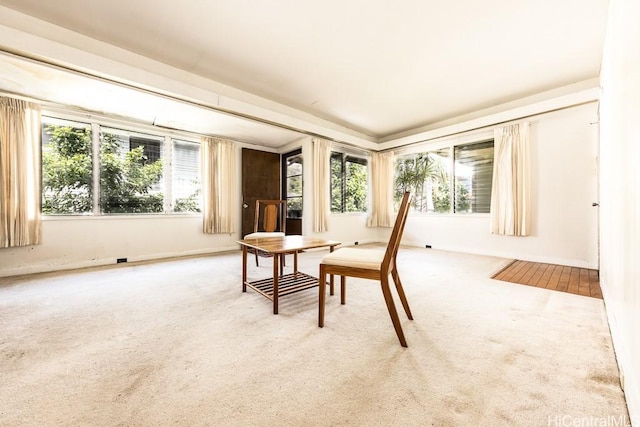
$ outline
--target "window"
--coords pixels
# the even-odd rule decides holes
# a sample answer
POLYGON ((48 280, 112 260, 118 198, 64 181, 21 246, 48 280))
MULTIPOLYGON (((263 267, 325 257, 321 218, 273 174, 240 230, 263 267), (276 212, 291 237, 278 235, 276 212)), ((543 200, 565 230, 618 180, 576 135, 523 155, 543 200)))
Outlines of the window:
POLYGON ((79 215, 164 213, 173 205, 172 212, 201 212, 200 189, 200 147, 198 143, 157 135, 144 134, 126 130, 103 127, 98 123, 81 123, 42 115, 42 179, 43 183, 42 200, 42 210, 44 215, 79 215), (171 161, 170 165, 165 165, 165 153, 171 161), (171 179, 165 179, 164 168, 171 179))
POLYGON ((200 145, 196 143, 175 140, 173 146, 172 177, 173 203, 173 208, 174 212, 201 212, 200 149, 200 145))
POLYGON ((152 164, 161 159, 161 141, 154 139, 141 137, 131 136, 129 140, 129 150, 133 150, 139 147, 142 147, 142 163, 146 165, 148 164, 152 164))
POLYGON ((490 213, 492 183, 494 148, 494 141, 486 141, 486 142, 464 145, 454 147, 454 153, 455 163, 454 167, 455 175, 455 202, 454 211, 461 213, 490 213))
POLYGON ((450 148, 404 156, 396 159, 395 172, 395 195, 394 200, 398 205, 405 191, 409 191, 413 194, 412 205, 413 211, 422 212, 448 213, 451 211, 450 182, 451 171, 450 148))
POLYGON ((493 153, 494 141, 490 140, 477 143, 453 146, 431 151, 401 156, 396 160, 395 171, 395 193, 394 198, 397 204, 404 192, 409 191, 413 194, 412 209, 417 212, 438 213, 489 213, 490 207, 493 166, 493 153))
POLYGON ((331 212, 366 212, 367 208, 367 179, 368 175, 367 170, 367 160, 363 158, 352 156, 338 152, 332 152, 330 161, 331 175, 331 212))
POLYGON ((92 173, 92 138, 91 125, 46 117, 42 117, 42 209, 44 215, 67 215, 90 214, 93 208, 92 173))
POLYGON ((117 129, 103 128, 100 134, 100 211, 107 214, 122 213, 159 213, 164 211, 164 200, 162 188, 162 176, 163 168, 160 150, 163 140, 149 136, 139 136, 127 131, 117 129), (154 152, 158 159, 151 163, 144 153, 146 148, 149 152, 154 152), (152 140, 153 144, 148 143, 152 140))
POLYGON ((303 194, 303 162, 301 150, 298 150, 284 155, 285 178, 284 185, 284 197, 287 202, 287 218, 302 218, 303 194))

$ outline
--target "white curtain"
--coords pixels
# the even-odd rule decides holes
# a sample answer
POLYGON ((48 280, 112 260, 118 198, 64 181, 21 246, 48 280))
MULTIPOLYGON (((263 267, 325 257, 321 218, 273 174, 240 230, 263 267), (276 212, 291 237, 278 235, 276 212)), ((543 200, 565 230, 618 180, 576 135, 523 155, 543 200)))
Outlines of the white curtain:
POLYGON ((0 97, 0 248, 41 244, 41 171, 40 167, 41 151, 41 118, 39 105, 11 98, 0 97))
POLYGON ((531 212, 530 200, 529 131, 529 123, 525 122, 494 129, 494 163, 491 205, 491 233, 496 234, 516 236, 526 236, 530 234, 531 212))
POLYGON ((203 232, 210 234, 232 233, 236 232, 237 198, 236 154, 235 145, 232 141, 219 138, 204 136, 201 140, 201 161, 203 208, 203 232))
POLYGON ((314 232, 324 232, 328 230, 328 219, 330 212, 330 168, 331 142, 320 138, 313 139, 313 214, 312 216, 314 232))
POLYGON ((392 151, 380 153, 376 152, 372 153, 371 158, 371 206, 370 215, 367 220, 367 227, 393 227, 393 221, 394 168, 394 155, 392 151))

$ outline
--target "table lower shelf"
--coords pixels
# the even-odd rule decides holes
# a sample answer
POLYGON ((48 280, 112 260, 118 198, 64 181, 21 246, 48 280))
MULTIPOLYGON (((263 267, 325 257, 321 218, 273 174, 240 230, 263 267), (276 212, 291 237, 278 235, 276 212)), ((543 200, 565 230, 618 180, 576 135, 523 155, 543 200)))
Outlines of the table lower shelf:
MULTIPOLYGON (((312 288, 318 285, 318 279, 302 272, 298 272, 296 273, 290 273, 278 277, 278 297, 290 294, 312 288)), ((245 282, 247 286, 271 300, 273 300, 273 278, 264 279, 250 282, 249 281, 245 282)))

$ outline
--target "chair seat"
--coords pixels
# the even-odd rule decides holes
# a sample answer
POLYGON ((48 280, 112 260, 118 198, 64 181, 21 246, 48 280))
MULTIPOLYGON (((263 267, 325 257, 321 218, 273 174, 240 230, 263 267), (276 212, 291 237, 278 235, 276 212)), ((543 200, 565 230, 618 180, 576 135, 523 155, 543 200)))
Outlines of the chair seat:
POLYGON ((257 239, 261 238, 280 237, 284 237, 286 233, 282 232, 255 232, 249 234, 244 237, 244 239, 257 239))
POLYGON ((386 249, 373 249, 351 248, 341 248, 323 257, 321 263, 327 265, 331 265, 356 268, 371 270, 380 270, 385 255, 386 249))

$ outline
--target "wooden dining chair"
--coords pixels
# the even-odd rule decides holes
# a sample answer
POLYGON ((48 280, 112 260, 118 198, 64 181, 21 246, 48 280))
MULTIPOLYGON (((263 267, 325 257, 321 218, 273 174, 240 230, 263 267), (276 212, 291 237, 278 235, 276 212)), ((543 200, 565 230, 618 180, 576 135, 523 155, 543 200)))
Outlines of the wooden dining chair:
MULTIPOLYGON (((286 218, 286 200, 256 200, 254 227, 254 232, 244 236, 244 239, 252 239, 285 236, 286 218)), ((271 255, 257 250, 251 249, 255 255, 256 266, 259 266, 258 256, 267 257, 271 257, 271 255)), ((281 258, 284 266, 284 255, 281 258)))
POLYGON ((376 280, 380 281, 382 291, 392 322, 401 345, 407 347, 406 341, 389 286, 389 274, 391 274, 404 309, 409 319, 413 319, 401 282, 397 269, 396 260, 397 254, 407 217, 411 197, 409 192, 405 192, 397 216, 390 239, 385 251, 367 248, 341 248, 324 256, 321 260, 319 274, 319 328, 324 326, 326 275, 341 275, 341 305, 346 303, 346 276, 376 280))

